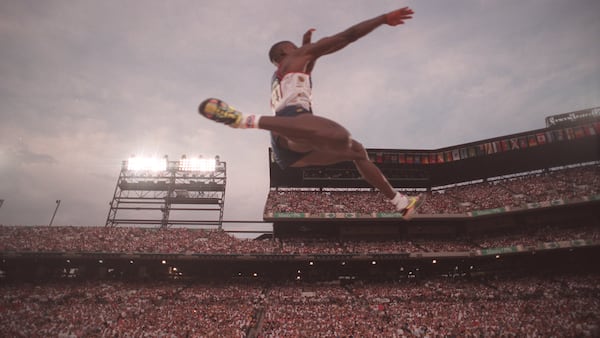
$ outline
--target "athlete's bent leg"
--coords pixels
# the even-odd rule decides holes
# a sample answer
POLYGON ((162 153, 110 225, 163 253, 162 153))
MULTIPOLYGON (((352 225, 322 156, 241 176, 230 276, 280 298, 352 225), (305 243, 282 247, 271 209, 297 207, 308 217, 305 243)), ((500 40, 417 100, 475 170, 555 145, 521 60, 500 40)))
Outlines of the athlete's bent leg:
POLYGON ((350 148, 339 152, 317 151, 312 151, 293 165, 295 167, 299 167, 319 165, 330 165, 345 161, 352 161, 361 175, 367 182, 380 191, 390 200, 396 197, 397 193, 378 167, 368 158, 368 155, 362 144, 352 139, 350 148))
POLYGON ((344 151, 336 152, 312 151, 291 166, 294 167, 300 167, 322 165, 330 165, 345 161, 353 161, 358 171, 367 182, 376 188, 387 197, 397 210, 402 214, 405 219, 410 219, 416 210, 424 201, 424 196, 421 195, 414 197, 407 196, 396 191, 394 189, 378 167, 368 158, 368 155, 362 144, 354 140, 351 140, 351 147, 344 151))
POLYGON ((355 166, 364 179, 383 193, 388 199, 392 200, 396 196, 397 192, 393 188, 387 179, 382 173, 380 169, 368 158, 368 155, 362 144, 352 139, 352 144, 351 148, 354 153, 361 154, 359 159, 354 160, 355 166))
POLYGON ((395 191, 387 179, 376 165, 369 159, 365 149, 360 143, 353 140, 352 145, 352 150, 355 152, 365 154, 362 158, 354 160, 355 165, 365 180, 382 192, 402 215, 406 220, 410 219, 417 209, 424 201, 424 196, 422 195, 410 197, 395 191))
MULTIPOLYGON (((295 167, 299 167, 319 165, 330 165, 345 161, 353 161, 358 171, 365 180, 384 194, 389 200, 393 199, 397 193, 386 178, 375 164, 371 162, 366 151, 361 143, 351 139, 351 143, 350 147, 344 150, 336 152, 322 151, 312 151, 293 165, 295 167)), ((297 150, 292 148, 290 150, 297 150)))
MULTIPOLYGON (((345 161, 352 161, 361 175, 367 182, 380 191, 389 199, 393 199, 397 193, 378 167, 368 158, 368 155, 362 144, 351 138, 351 147, 345 150, 337 152, 312 151, 293 165, 295 167, 301 167, 319 165, 330 165, 345 161)), ((297 150, 291 147, 290 150, 297 150)), ((285 144, 290 146, 290 143, 285 144)))

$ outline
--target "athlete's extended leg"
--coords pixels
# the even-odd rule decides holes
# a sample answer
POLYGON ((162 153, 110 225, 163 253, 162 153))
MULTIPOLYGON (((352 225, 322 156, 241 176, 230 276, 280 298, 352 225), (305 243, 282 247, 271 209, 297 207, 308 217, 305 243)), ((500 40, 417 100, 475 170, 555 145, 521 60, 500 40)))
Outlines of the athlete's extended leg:
POLYGON ((292 117, 262 116, 258 124, 258 128, 275 132, 299 143, 309 144, 315 149, 325 150, 333 152, 341 151, 346 151, 351 145, 351 140, 350 133, 343 127, 334 121, 308 113, 305 113, 300 115, 292 117))
POLYGON ((260 116, 259 120, 253 115, 245 115, 222 101, 214 98, 203 101, 199 108, 199 112, 206 117, 217 122, 223 123, 235 128, 258 128, 275 132, 286 137, 291 138, 300 143, 310 144, 312 148, 330 151, 343 151, 349 148, 351 143, 350 134, 346 129, 334 121, 308 113, 302 113, 296 116, 291 117, 271 116, 260 116))

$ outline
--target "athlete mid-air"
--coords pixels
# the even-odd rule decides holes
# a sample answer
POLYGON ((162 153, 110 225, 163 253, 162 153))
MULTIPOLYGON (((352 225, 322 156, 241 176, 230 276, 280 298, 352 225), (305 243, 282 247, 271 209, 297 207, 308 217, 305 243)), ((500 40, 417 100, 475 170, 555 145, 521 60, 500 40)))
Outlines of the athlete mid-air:
POLYGON ((222 123, 234 128, 256 128, 270 131, 272 147, 275 159, 281 168, 329 165, 345 161, 352 161, 364 179, 386 196, 405 219, 409 219, 417 207, 423 203, 423 195, 411 197, 396 191, 379 169, 369 159, 363 145, 352 138, 348 130, 334 121, 314 115, 311 106, 311 94, 312 88, 311 73, 318 58, 335 52, 368 34, 381 25, 397 26, 412 18, 413 12, 408 6, 359 23, 337 34, 311 42, 311 35, 314 29, 308 30, 303 37, 303 44, 299 47, 289 41, 281 41, 274 44, 269 51, 269 59, 277 68, 272 79, 272 89, 271 106, 276 116, 244 114, 218 99, 212 98, 203 101, 199 107, 199 113, 211 120, 222 123))

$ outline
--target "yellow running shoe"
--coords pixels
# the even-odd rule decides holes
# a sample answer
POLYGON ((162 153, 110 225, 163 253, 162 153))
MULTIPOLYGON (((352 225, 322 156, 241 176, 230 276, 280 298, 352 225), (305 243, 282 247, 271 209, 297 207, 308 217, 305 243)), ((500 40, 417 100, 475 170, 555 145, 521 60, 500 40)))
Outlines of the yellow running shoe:
POLYGON ((425 199, 425 195, 423 194, 418 194, 420 195, 408 197, 409 202, 407 206, 403 209, 400 212, 404 220, 409 220, 413 217, 415 213, 417 208, 421 206, 424 203, 425 199))
POLYGON ((198 109, 200 114, 207 118, 216 122, 222 123, 231 127, 236 128, 240 127, 240 124, 243 118, 243 114, 223 101, 215 98, 210 98, 203 101, 200 105, 198 109))

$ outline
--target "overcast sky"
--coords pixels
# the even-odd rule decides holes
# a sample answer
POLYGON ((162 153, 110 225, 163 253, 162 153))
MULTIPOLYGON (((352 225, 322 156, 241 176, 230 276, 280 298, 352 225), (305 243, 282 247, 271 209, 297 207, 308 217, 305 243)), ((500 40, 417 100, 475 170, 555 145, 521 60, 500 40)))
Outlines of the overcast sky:
POLYGON ((267 52, 274 41, 286 40, 300 41, 305 30, 315 27, 314 40, 336 33, 360 21, 406 5, 415 11, 414 19, 399 27, 383 26, 338 53, 319 59, 313 73, 314 113, 334 119, 349 129, 355 138, 370 148, 435 149, 543 127, 545 116, 600 106, 600 0, 464 0, 444 1, 338 0, 168 1, 112 1, 0 0, 0 198, 5 200, 0 209, 0 224, 48 224, 58 198, 62 201, 54 225, 104 225, 122 162, 132 154, 157 155, 178 159, 182 154, 212 156, 219 155, 228 165, 225 220, 260 220, 268 191, 268 132, 256 130, 236 130, 210 122, 197 114, 197 104, 207 97, 220 97, 241 110, 269 115, 270 78, 274 68, 268 61, 267 52))

